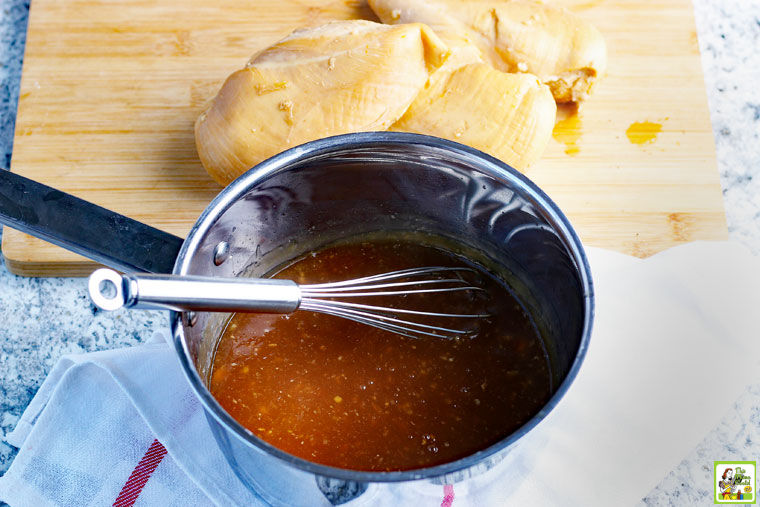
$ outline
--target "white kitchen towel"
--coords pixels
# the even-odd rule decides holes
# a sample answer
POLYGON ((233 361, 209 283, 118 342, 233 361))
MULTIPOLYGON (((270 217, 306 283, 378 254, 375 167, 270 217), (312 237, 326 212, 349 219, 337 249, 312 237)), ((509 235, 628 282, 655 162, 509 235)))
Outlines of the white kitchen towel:
MULTIPOLYGON (((726 414, 745 385, 760 380, 760 260, 734 243, 695 243, 674 248, 644 260, 596 249, 588 249, 597 297, 596 318, 589 351, 578 377, 562 401, 498 466, 469 480, 445 486, 423 482, 369 485, 365 493, 345 505, 483 506, 494 505, 627 505, 642 499, 726 414)), ((261 505, 267 503, 289 505, 330 505, 313 480, 289 481, 285 469, 259 470, 261 489, 252 493, 237 479, 216 446, 200 406, 187 384, 171 346, 160 338, 138 347, 64 357, 54 368, 6 441, 21 449, 7 473, 0 480, 0 498, 13 507, 55 505, 261 505)))

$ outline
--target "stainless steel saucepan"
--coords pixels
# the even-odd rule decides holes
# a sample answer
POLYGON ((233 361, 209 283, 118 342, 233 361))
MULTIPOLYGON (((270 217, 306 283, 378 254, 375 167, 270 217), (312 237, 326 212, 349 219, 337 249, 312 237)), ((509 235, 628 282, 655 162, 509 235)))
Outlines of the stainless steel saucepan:
POLYGON ((333 468, 292 456, 257 438, 228 415, 210 393, 207 385, 214 349, 229 314, 171 312, 170 321, 175 347, 185 374, 202 405, 218 445, 241 480, 255 490, 255 470, 284 462, 294 481, 315 475, 348 481, 369 482, 427 479, 442 483, 460 480, 494 465, 552 410, 575 378, 588 346, 593 314, 593 291, 589 267, 580 241, 562 212, 537 186, 506 164, 472 148, 437 138, 404 133, 374 132, 343 135, 311 142, 282 153, 254 167, 221 191, 203 212, 184 240, 6 171, 0 171, 0 222, 57 244, 118 270, 225 277, 260 276, 284 261, 348 236, 381 231, 422 231, 448 237, 477 249, 492 263, 505 270, 540 325, 553 369, 554 391, 544 408, 522 427, 494 445, 466 457, 429 468, 390 472, 369 472, 333 468))

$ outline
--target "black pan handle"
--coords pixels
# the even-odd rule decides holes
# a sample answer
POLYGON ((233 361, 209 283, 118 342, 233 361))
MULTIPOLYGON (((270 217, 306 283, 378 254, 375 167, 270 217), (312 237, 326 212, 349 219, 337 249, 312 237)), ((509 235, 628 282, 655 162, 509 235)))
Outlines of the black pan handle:
POLYGON ((0 169, 0 223, 67 249, 112 268, 125 272, 171 273, 183 239, 109 210, 6 170, 0 169))

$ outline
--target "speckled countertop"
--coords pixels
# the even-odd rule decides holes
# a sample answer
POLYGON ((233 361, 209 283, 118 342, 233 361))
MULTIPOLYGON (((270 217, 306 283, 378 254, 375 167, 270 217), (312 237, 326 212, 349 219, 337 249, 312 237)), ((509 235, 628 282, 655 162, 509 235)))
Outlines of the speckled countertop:
MULTIPOLYGON (((16 451, 2 441, 2 436, 11 430, 47 373, 59 357, 67 353, 100 350, 136 344, 147 339, 155 329, 168 325, 167 315, 157 312, 123 313, 102 315, 89 304, 85 279, 32 279, 10 276, 0 258, 0 455, 0 476, 8 469, 16 451)), ((730 236, 748 246, 755 254, 760 255, 760 89, 757 85, 760 72, 760 2, 694 0, 695 14, 730 236)), ((749 385, 737 398, 734 407, 697 447, 641 501, 648 505, 711 505, 712 460, 760 460, 760 384, 749 385)), ((9 168, 29 0, 1 0, 0 10, 0 166, 9 168)))

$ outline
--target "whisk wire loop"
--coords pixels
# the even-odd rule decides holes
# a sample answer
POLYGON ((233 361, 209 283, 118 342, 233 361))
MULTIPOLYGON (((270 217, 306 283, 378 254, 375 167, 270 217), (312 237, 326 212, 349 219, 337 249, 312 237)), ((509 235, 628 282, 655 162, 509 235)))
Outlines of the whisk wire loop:
POLYGON ((347 280, 335 282, 329 282, 325 283, 300 285, 300 287, 308 289, 315 288, 319 288, 342 287, 354 285, 362 285, 371 282, 385 281, 394 279, 417 276, 425 274, 432 274, 448 272, 476 272, 472 268, 460 267, 449 267, 431 266, 433 267, 416 268, 412 268, 400 270, 347 280))
POLYGON ((472 330, 423 323, 399 316, 434 318, 476 319, 490 317, 488 313, 454 313, 434 312, 347 302, 339 299, 357 297, 396 296, 405 296, 416 294, 470 291, 485 291, 481 288, 460 277, 454 278, 449 277, 454 273, 475 272, 472 268, 436 266, 401 270, 350 280, 320 284, 300 285, 302 296, 300 309, 318 312, 341 317, 413 338, 428 336, 450 339, 470 335, 472 330), (444 278, 430 278, 435 276, 444 276, 444 278))
POLYGON ((327 314, 344 318, 382 329, 387 330, 413 338, 417 338, 422 335, 448 339, 469 334, 468 330, 453 329, 430 325, 398 319, 393 317, 354 310, 347 308, 340 308, 329 306, 314 305, 307 309, 311 311, 327 314))

